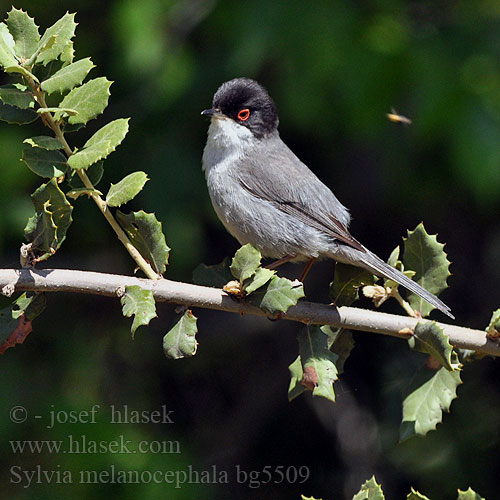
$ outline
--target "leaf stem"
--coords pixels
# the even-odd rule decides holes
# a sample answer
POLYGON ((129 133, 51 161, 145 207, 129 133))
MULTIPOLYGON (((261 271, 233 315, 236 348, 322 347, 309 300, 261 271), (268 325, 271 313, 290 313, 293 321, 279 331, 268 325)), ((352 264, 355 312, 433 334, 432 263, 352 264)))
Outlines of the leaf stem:
MULTIPOLYGON (((159 279, 161 278, 133 245, 127 235, 118 223, 105 202, 96 191, 92 183, 83 169, 75 169, 86 188, 91 190, 90 195, 104 216, 115 232, 118 238, 141 269, 149 279, 159 279)), ((54 119, 50 112, 41 113, 44 121, 54 133, 56 137, 60 142, 67 156, 70 157, 73 153, 59 125, 54 119)), ((28 82, 33 91, 39 105, 43 108, 48 107, 45 101, 44 93, 36 83, 29 77, 28 82)))
POLYGON ((407 301, 403 299, 398 290, 397 287, 393 287, 391 291, 390 295, 394 297, 399 303, 410 317, 414 318, 418 316, 417 315, 415 311, 407 301))

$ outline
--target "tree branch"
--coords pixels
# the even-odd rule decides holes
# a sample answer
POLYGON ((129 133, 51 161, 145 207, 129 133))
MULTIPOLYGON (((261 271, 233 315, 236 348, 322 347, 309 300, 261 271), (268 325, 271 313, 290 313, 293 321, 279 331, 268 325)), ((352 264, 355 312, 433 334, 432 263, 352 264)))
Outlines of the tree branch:
MULTIPOLYGON (((164 301, 192 307, 199 307, 243 314, 250 314, 260 316, 271 316, 258 308, 242 301, 237 301, 219 289, 162 279, 158 280, 141 279, 134 277, 84 271, 55 269, 51 270, 3 269, 0 273, 0 287, 3 294, 10 295, 15 291, 62 292, 72 292, 117 297, 125 286, 138 285, 145 289, 152 290, 156 301, 164 301)), ((414 329, 418 319, 351 307, 343 307, 337 308, 329 305, 302 301, 289 309, 284 319, 313 324, 322 324, 403 338, 408 338, 408 331, 414 329)), ((438 323, 456 347, 474 350, 481 353, 500 357, 500 344, 487 337, 486 332, 443 323, 438 323)))

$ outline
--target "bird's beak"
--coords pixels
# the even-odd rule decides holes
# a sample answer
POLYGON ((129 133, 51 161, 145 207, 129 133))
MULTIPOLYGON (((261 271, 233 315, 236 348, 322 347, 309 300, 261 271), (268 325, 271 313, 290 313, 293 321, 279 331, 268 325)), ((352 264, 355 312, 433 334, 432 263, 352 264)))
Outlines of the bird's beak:
POLYGON ((219 118, 224 116, 221 111, 220 109, 215 108, 212 108, 204 110, 201 113, 201 115, 206 116, 213 117, 217 117, 219 118))

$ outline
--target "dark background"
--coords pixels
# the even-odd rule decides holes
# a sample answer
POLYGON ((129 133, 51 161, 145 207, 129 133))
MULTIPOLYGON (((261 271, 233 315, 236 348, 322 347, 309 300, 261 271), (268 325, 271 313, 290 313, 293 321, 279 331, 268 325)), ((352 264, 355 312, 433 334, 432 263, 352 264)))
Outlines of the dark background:
MULTIPOLYGON (((153 0, 17 1, 45 30, 68 10, 77 12, 76 58, 91 57, 96 66, 90 77, 105 76, 114 81, 109 109, 80 134, 68 137, 71 146, 80 146, 96 129, 115 118, 131 116, 131 129, 123 145, 107 159, 102 191, 132 171, 145 170, 151 180, 129 207, 157 213, 172 249, 167 278, 190 282, 192 271, 201 262, 215 265, 238 248, 237 242, 226 233, 211 208, 200 164, 208 123, 199 112, 210 106, 212 95, 222 82, 237 76, 255 77, 268 88, 280 111, 282 137, 352 211, 352 233, 384 259, 420 221, 445 244, 452 264, 449 290, 442 295, 461 325, 484 329, 499 303, 500 203, 500 10, 495 0, 353 2, 153 0), (411 128, 389 122, 384 115, 393 108, 414 120, 411 128)), ((298 499, 302 493, 327 500, 352 497, 363 481, 375 473, 389 499, 405 498, 412 485, 431 498, 456 498, 456 489, 470 486, 490 500, 497 497, 500 458, 498 364, 490 359, 466 366, 451 414, 428 436, 397 444, 403 393, 426 358, 409 350, 403 341, 356 332, 357 345, 336 388, 336 404, 304 396, 287 403, 288 365, 297 357, 296 324, 199 310, 198 354, 190 360, 165 360, 160 344, 175 315, 173 306, 159 305, 159 317, 130 340, 130 320, 121 317, 120 301, 97 297, 52 295, 24 345, 8 350, 1 360, 2 387, 0 429, 3 498, 238 499, 298 499), (13 453, 8 440, 65 440, 69 434, 90 440, 179 441, 181 454, 116 454, 13 453), (117 469, 147 471, 210 470, 227 471, 229 484, 186 484, 177 489, 165 484, 78 484, 79 470, 109 470, 113 463, 117 469), (291 481, 252 488, 237 481, 235 465, 247 471, 261 471, 264 466, 309 467, 311 477, 302 485, 291 481), (174 424, 110 424, 110 405, 143 411, 165 408, 173 413, 174 424), (68 485, 40 482, 13 484, 12 465, 28 470, 71 471, 75 482, 68 485), (98 424, 60 424, 48 430, 50 411, 86 411, 99 404, 98 424), (9 410, 18 404, 26 408, 29 417, 23 425, 10 422, 9 410)), ((25 223, 32 210, 29 194, 41 183, 20 161, 23 139, 43 133, 39 123, 26 127, 0 124, 0 241, 3 268, 16 267, 25 223)), ((82 198, 75 202, 74 221, 62 249, 44 266, 132 274, 134 264, 92 202, 82 198)), ((305 286, 308 297, 325 303, 334 265, 327 262, 315 265, 305 286)), ((301 272, 292 265, 282 271, 292 278, 301 272)), ((3 19, 11 5, 3 0, 0 4, 3 19)), ((400 312, 394 304, 385 304, 384 311, 400 312)))

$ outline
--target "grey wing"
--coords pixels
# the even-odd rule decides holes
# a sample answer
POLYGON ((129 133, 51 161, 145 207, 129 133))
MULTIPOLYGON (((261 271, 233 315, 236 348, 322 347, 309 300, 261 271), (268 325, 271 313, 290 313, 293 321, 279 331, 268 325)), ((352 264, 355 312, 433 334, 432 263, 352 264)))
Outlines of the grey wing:
POLYGON ((278 209, 346 244, 365 253, 365 248, 351 235, 346 227, 349 221, 349 216, 347 211, 328 188, 308 169, 278 137, 279 143, 267 144, 265 155, 261 151, 250 158, 247 157, 245 162, 248 168, 238 169, 238 178, 241 186, 254 196, 272 203, 278 209))

